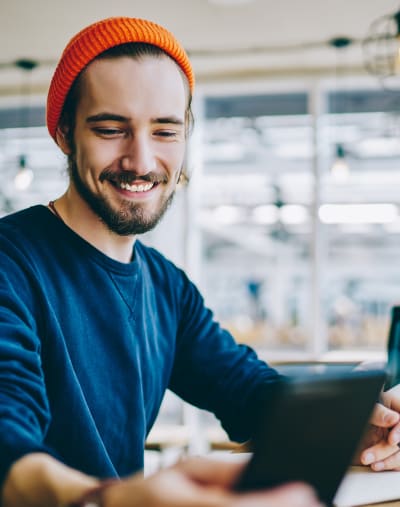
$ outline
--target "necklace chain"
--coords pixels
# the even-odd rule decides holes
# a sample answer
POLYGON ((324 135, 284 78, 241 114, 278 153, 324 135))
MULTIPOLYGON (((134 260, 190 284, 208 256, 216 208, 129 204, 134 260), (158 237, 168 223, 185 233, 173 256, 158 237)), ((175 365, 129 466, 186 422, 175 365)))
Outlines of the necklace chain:
POLYGON ((49 200, 48 206, 50 209, 54 214, 54 215, 62 221, 63 221, 62 217, 61 216, 57 210, 55 206, 55 203, 52 199, 50 202, 49 200))

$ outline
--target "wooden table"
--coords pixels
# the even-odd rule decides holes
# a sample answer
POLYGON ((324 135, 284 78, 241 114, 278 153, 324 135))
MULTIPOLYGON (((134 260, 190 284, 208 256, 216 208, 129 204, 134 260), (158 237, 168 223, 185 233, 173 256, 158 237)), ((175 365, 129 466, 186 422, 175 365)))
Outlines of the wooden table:
POLYGON ((399 501, 382 503, 376 504, 369 504, 368 506, 364 505, 359 507, 394 507, 400 507, 400 499, 399 501))

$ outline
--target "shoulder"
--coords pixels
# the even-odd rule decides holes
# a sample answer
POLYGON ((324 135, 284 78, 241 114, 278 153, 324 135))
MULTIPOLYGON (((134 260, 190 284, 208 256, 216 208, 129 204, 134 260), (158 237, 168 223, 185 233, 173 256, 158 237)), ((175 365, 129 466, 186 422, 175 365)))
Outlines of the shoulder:
POLYGON ((51 244, 53 233, 52 224, 53 216, 44 206, 38 205, 5 216, 0 219, 0 254, 4 263, 6 258, 11 258, 14 262, 21 262, 30 264, 36 256, 38 251, 41 251, 51 244))
POLYGON ((4 236, 12 234, 17 235, 20 233, 27 234, 37 227, 43 226, 49 213, 44 206, 38 205, 28 208, 6 215, 0 219, 0 234, 4 236))
POLYGON ((0 241, 5 242, 9 241, 13 243, 18 242, 18 238, 25 238, 29 233, 31 231, 33 222, 38 220, 34 217, 37 213, 36 207, 32 208, 28 208, 5 216, 0 219, 0 241))

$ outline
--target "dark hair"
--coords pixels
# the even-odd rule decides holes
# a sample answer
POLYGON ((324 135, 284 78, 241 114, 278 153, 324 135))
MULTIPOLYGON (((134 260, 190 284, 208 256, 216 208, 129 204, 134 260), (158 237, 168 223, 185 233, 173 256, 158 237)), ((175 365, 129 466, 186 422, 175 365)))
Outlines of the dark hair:
MULTIPOLYGON (((74 135, 77 107, 80 95, 80 85, 85 69, 83 69, 75 80, 68 93, 60 116, 59 124, 62 129, 68 144, 74 154, 74 135)), ((134 42, 132 43, 127 43, 115 46, 101 53, 92 61, 110 58, 118 58, 124 56, 128 56, 137 59, 146 56, 151 56, 159 58, 166 56, 175 62, 171 56, 162 49, 157 46, 151 44, 134 42)), ((178 69, 182 77, 187 94, 187 104, 185 114, 185 129, 187 138, 190 135, 194 124, 194 120, 191 107, 192 97, 190 90, 188 81, 186 76, 178 64, 176 63, 178 69)), ((182 182, 188 181, 188 175, 185 167, 182 171, 182 182)), ((69 167, 71 163, 71 154, 68 158, 69 167)))

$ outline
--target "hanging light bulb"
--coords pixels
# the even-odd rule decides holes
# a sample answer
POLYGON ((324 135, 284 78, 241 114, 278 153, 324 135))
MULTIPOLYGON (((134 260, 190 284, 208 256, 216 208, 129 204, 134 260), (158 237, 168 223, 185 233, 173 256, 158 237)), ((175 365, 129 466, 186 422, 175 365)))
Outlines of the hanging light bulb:
POLYGON ((27 166, 26 159, 26 155, 20 155, 19 158, 18 169, 16 174, 14 178, 14 184, 15 188, 19 191, 23 191, 27 190, 30 186, 33 180, 34 176, 32 169, 27 166))
POLYGON ((24 191, 28 189, 32 183, 34 176, 32 169, 27 164, 27 158, 25 154, 27 147, 27 129, 30 125, 29 116, 30 111, 29 102, 31 92, 30 91, 30 79, 32 71, 38 66, 38 62, 30 59, 20 59, 15 62, 16 66, 22 70, 26 78, 22 81, 21 92, 21 96, 26 96, 27 100, 27 104, 25 108, 21 104, 21 127, 24 129, 21 137, 22 145, 22 152, 19 156, 18 161, 18 168, 14 178, 14 185, 17 191, 24 191))
MULTIPOLYGON (((331 167, 330 172, 333 179, 337 182, 345 182, 349 177, 349 167, 344 148, 341 143, 335 143, 335 158, 331 167)), ((343 51, 353 42, 349 37, 336 37, 330 40, 330 45, 334 48, 336 53, 335 76, 335 101, 333 102, 334 106, 332 108, 331 113, 336 114, 339 112, 338 107, 339 100, 338 85, 339 63, 339 56, 343 55, 343 51)), ((339 130, 339 128, 335 120, 335 128, 339 130)))
POLYGON ((350 174, 350 170, 345 151, 341 144, 336 144, 336 154, 335 158, 331 167, 331 174, 334 180, 339 182, 343 182, 348 179, 350 174))

